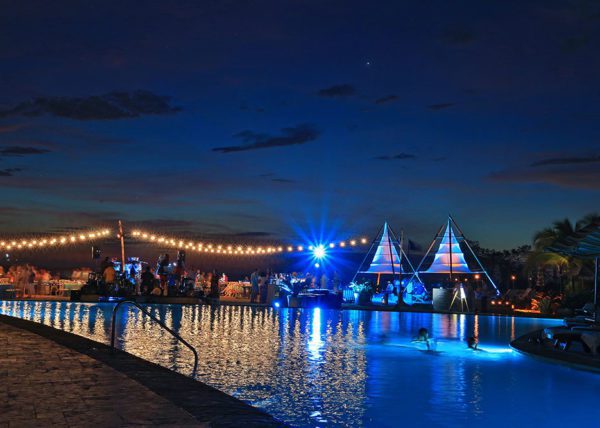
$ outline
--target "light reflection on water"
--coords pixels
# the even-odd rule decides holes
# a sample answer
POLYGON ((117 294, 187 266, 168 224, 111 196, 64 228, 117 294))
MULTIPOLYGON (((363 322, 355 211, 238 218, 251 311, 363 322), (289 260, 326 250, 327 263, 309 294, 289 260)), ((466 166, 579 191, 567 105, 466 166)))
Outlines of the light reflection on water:
MULTIPOLYGON (((590 382, 591 375, 535 362, 510 351, 507 345, 509 340, 529 330, 559 323, 552 320, 533 320, 516 318, 408 313, 255 308, 236 306, 209 307, 205 306, 156 305, 147 307, 158 318, 196 347, 200 356, 198 379, 261 408, 296 426, 399 426, 404 419, 414 426, 466 426, 484 423, 490 426, 520 425, 520 416, 526 412, 533 421, 552 417, 555 422, 577 419, 578 412, 563 412, 549 404, 572 389, 579 399, 570 406, 581 406, 583 415, 597 408, 584 406, 600 393, 598 382, 590 382), (437 353, 428 353, 411 342, 411 338, 420 327, 426 327, 438 341, 437 353), (466 349, 465 338, 475 333, 479 336, 482 353, 466 349), (536 397, 536 406, 531 406, 531 397, 536 397)), ((32 320, 105 343, 110 342, 110 327, 113 304, 87 304, 64 302, 16 302, 0 301, 0 313, 32 320)), ((189 350, 133 307, 124 306, 119 313, 117 328, 119 346, 131 353, 185 374, 191 374, 193 357, 189 350)))

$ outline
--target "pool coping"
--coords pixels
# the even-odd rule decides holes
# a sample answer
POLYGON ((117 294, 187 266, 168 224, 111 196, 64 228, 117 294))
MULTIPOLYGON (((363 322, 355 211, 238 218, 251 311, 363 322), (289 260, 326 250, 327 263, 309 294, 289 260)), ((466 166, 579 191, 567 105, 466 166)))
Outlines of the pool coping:
POLYGON ((600 358, 583 354, 567 353, 563 351, 545 348, 535 342, 530 342, 530 338, 539 338, 544 329, 540 329, 526 334, 517 338, 510 343, 511 348, 523 355, 547 362, 560 365, 579 370, 600 374, 600 358))
MULTIPOLYGON (((423 308, 413 308, 409 306, 390 306, 386 307, 382 306, 363 306, 351 304, 343 304, 341 308, 331 310, 353 310, 369 312, 422 313, 450 315, 469 315, 507 317, 538 319, 559 320, 564 318, 564 316, 554 315, 549 314, 525 313, 516 314, 496 312, 457 312, 446 310, 438 310, 423 308)), ((167 300, 168 298, 163 298, 158 300, 135 300, 140 304, 163 305, 206 306, 214 306, 210 304, 196 301, 197 299, 176 298, 176 300, 167 300)), ((84 299, 76 301, 65 299, 10 299, 0 299, 0 301, 31 302, 54 302, 77 303, 89 304, 100 303, 116 303, 114 302, 101 302, 97 300, 88 300, 84 299)), ((273 305, 260 303, 253 303, 242 301, 238 301, 222 300, 215 305, 225 306, 261 308, 271 308, 273 305)), ((287 308, 290 309, 305 309, 303 308, 287 308)))
POLYGON ((132 379, 191 414, 200 423, 205 423, 209 426, 226 428, 243 426, 248 427, 284 427, 288 426, 267 413, 204 383, 118 349, 113 355, 108 345, 32 321, 0 314, 0 322, 38 335, 65 347, 90 357, 110 367, 132 379))

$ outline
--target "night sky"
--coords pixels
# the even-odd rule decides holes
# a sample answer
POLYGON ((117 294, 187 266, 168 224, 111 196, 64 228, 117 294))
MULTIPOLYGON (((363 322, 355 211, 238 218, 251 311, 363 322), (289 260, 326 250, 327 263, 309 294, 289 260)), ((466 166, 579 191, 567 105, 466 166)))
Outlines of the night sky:
POLYGON ((323 232, 328 236, 373 235, 385 219, 416 241, 425 245, 451 212, 469 237, 488 247, 509 248, 530 242, 533 232, 562 217, 577 219, 600 208, 600 2, 594 1, 313 1, 71 1, 3 1, 0 17, 0 176, 0 232, 4 235, 95 227, 123 219, 126 225, 173 232, 174 236, 191 232, 247 239, 288 240, 323 232))

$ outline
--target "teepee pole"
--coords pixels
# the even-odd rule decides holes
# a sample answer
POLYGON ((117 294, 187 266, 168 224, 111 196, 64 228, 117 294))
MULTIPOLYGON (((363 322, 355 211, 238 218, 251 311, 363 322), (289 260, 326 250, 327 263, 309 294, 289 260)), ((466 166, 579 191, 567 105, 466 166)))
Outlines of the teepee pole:
MULTIPOLYGON (((384 226, 381 226, 378 233, 377 234, 373 240, 369 249, 358 268, 358 269, 353 278, 352 281, 353 282, 355 281, 356 277, 361 270, 362 267, 367 259, 373 248, 384 226)), ((385 225, 387 222, 383 224, 385 225)))
POLYGON ((417 276, 420 271, 420 269, 425 260, 428 256, 432 249, 435 244, 436 240, 441 236, 443 237, 442 233, 444 225, 442 225, 439 229, 427 250, 424 256, 421 260, 416 269, 413 269, 415 273, 411 277, 409 281, 409 282, 412 281, 415 276, 417 276))
POLYGON ((395 273, 394 263, 394 259, 392 249, 392 245, 391 238, 393 237, 397 239, 390 226, 386 224, 388 235, 388 250, 390 255, 392 271, 392 281, 394 281, 395 273))
POLYGON ((488 279, 496 291, 496 295, 500 294, 498 288, 490 276, 485 268, 482 264, 465 237, 465 236, 461 229, 455 221, 450 216, 450 219, 456 227, 461 235, 465 244, 476 261, 482 271, 488 279))
POLYGON ((404 258, 407 262, 413 273, 413 274, 416 272, 415 269, 410 260, 408 257, 407 253, 401 248, 401 253, 404 258))
POLYGON ((449 244, 450 267, 450 281, 452 282, 453 269, 452 250, 452 233, 451 218, 449 214, 447 224, 448 224, 449 244))

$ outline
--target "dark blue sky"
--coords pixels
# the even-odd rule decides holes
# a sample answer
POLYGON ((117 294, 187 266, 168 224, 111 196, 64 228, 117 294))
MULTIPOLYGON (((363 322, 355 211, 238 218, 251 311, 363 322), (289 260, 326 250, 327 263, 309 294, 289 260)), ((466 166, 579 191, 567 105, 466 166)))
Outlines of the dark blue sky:
POLYGON ((1 233, 8 234, 102 225, 121 217, 129 225, 181 233, 187 231, 288 240, 315 228, 345 234, 373 234, 385 219, 416 241, 426 243, 451 211, 467 235, 488 247, 505 248, 529 242, 533 232, 553 220, 567 216, 576 219, 600 207, 600 3, 594 1, 311 1, 156 1, 140 2, 121 0, 117 2, 6 1, 0 19, 0 141, 1 233))

